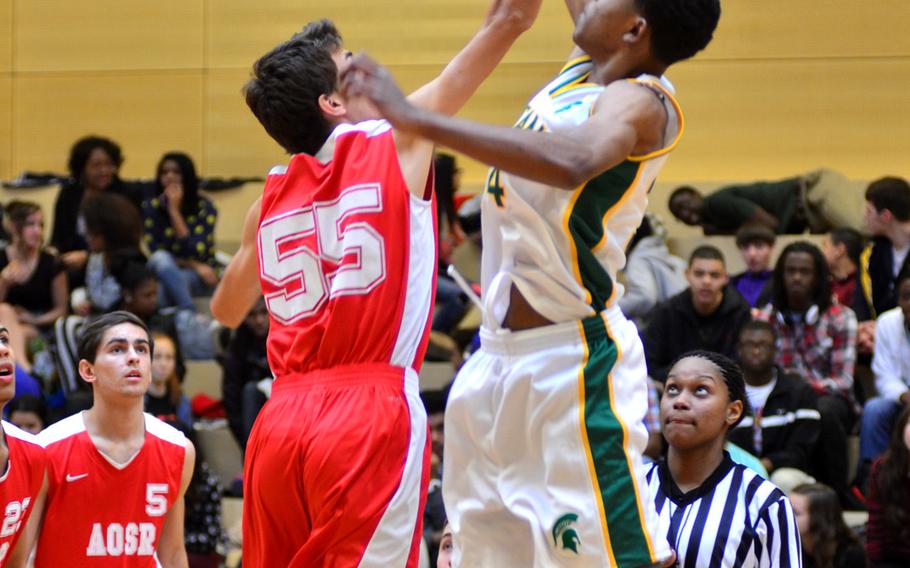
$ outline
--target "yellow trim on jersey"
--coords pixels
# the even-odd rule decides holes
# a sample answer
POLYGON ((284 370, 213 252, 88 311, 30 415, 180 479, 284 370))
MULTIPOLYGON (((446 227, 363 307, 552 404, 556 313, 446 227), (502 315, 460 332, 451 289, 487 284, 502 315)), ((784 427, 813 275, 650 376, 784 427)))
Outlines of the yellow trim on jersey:
MULTIPOLYGON (((579 83, 577 82, 572 82, 562 87, 550 95, 551 98, 555 98, 573 90, 584 88, 603 88, 603 86, 596 83, 584 82, 579 83)), ((587 77, 585 76, 579 78, 579 81, 587 77)))
POLYGON ((662 85, 659 82, 647 80, 633 79, 628 79, 628 81, 643 84, 647 84, 656 88, 665 94, 672 104, 677 115, 678 131, 676 137, 668 146, 641 156, 633 156, 631 155, 627 158, 631 161, 645 161, 668 153, 676 147, 685 129, 685 119, 681 108, 675 97, 662 85))
MULTIPOLYGON (((636 471, 631 461, 628 446, 629 435, 627 427, 619 413, 614 412, 614 416, 621 428, 623 436, 622 441, 623 454, 625 455, 635 494, 635 500, 638 511, 638 516, 643 534, 648 547, 649 555, 652 561, 656 560, 650 533, 642 506, 641 493, 637 482, 636 471)), ((607 377, 607 381, 611 409, 617 408, 614 398, 614 390, 612 386, 613 372, 619 365, 623 356, 621 345, 615 338, 610 327, 605 311, 600 314, 604 323, 607 335, 616 347, 617 357, 607 377)))
POLYGON ((578 65, 579 63, 590 62, 591 60, 590 55, 584 54, 568 61, 564 65, 561 69, 558 74, 559 75, 563 73, 572 67, 578 65))
POLYGON ((568 240, 570 250, 571 260, 574 275, 578 284, 585 294, 585 303, 589 305, 592 303, 591 293, 584 284, 581 274, 577 248, 569 226, 573 210, 576 203, 586 186, 586 181, 574 190, 565 211, 562 227, 568 240))
MULTIPOLYGON (((585 372, 590 356, 588 345, 583 324, 580 319, 577 323, 583 350, 583 359, 578 371, 579 421, 579 427, 591 482, 595 491, 598 514, 601 522, 602 533, 604 537, 604 542, 610 561, 610 566, 617 565, 609 532, 602 494, 587 432, 585 413, 586 400, 585 395, 585 372)), ((618 363, 620 353, 618 349, 617 358, 614 367, 618 363)), ((650 540, 648 540, 649 548, 651 545, 650 540)))

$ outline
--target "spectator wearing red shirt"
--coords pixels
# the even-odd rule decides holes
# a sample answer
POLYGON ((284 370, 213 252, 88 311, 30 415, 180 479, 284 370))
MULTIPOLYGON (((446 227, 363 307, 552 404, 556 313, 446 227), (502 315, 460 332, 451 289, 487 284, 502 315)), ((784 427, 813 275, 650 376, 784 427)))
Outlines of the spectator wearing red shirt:
POLYGON ((864 245, 863 237, 859 232, 851 228, 840 228, 832 231, 823 241, 822 250, 829 268, 832 291, 840 305, 852 306, 855 300, 856 282, 856 272, 864 245))

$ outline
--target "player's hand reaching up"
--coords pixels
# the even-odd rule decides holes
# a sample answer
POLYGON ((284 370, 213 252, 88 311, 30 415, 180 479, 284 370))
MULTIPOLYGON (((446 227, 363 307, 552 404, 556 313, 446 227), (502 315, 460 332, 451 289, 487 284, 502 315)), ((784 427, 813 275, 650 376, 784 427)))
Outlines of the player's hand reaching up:
POLYGON ((342 92, 348 101, 349 114, 365 116, 351 116, 355 123, 359 119, 379 115, 385 118, 396 127, 406 124, 409 116, 415 109, 407 100, 387 69, 364 53, 355 55, 346 70, 341 75, 342 92))
POLYGON ((542 0, 492 0, 489 10, 485 19, 485 25, 503 25, 511 28, 519 34, 531 28, 539 13, 542 0))

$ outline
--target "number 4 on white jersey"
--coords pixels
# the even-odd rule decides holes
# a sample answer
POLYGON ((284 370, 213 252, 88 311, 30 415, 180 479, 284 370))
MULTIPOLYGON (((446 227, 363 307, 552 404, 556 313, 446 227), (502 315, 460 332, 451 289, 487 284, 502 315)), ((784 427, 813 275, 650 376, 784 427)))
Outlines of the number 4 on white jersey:
POLYGON ((320 202, 267 219, 261 223, 259 230, 259 262, 261 276, 280 290, 266 295, 265 299, 270 313, 285 325, 315 314, 327 299, 345 295, 367 294, 385 279, 385 247, 381 235, 364 220, 345 224, 346 219, 353 214, 378 213, 382 211, 381 190, 379 184, 363 184, 347 188, 334 200, 320 202), (314 234, 317 246, 315 251, 306 243, 314 234), (335 270, 323 271, 323 263, 336 266, 335 270), (300 282, 299 289, 289 292, 290 284, 300 282))

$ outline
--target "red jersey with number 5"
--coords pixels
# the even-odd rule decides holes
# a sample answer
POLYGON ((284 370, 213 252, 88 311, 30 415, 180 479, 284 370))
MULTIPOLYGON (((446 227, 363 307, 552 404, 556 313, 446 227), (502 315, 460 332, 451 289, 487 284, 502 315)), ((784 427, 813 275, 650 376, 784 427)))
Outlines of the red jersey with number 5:
POLYGON ((0 566, 5 566, 8 558, 16 544, 31 513, 35 499, 43 482, 47 464, 45 452, 35 436, 23 431, 10 423, 4 420, 2 426, 9 452, 9 459, 6 469, 0 477, 0 514, 4 515, 0 528, 0 566))
POLYGON ((78 567, 155 567, 157 562, 154 556, 167 513, 178 497, 186 450, 186 439, 180 431, 145 413, 146 436, 142 448, 127 463, 117 463, 98 450, 85 428, 81 412, 59 422, 40 433, 38 437, 47 450, 49 483, 45 515, 38 541, 35 568, 78 567))
MULTIPOLYGON (((262 199, 258 239, 260 279, 270 317, 268 356, 272 371, 279 380, 312 371, 348 365, 381 363, 418 370, 426 347, 434 293, 436 262, 435 214, 433 201, 411 195, 403 178, 390 125, 384 121, 371 121, 337 127, 317 155, 295 154, 287 167, 273 168, 267 179, 262 199)), ((428 178, 427 197, 433 195, 428 178)))

